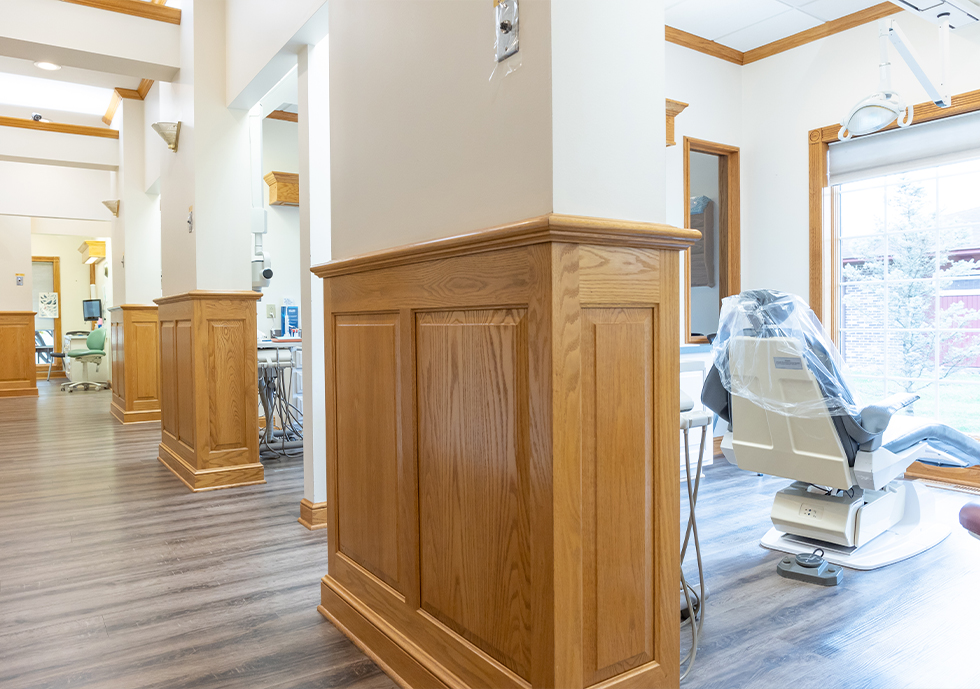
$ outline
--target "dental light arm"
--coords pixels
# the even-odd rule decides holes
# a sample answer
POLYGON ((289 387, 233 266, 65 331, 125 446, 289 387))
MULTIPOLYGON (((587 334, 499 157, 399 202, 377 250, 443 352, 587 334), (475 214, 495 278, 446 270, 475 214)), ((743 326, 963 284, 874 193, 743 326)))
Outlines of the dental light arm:
POLYGON ((941 22, 940 27, 941 76, 938 87, 930 79, 923 68, 920 60, 904 33, 894 20, 883 20, 880 32, 896 49, 927 93, 931 100, 939 107, 949 107, 951 103, 951 95, 948 89, 949 50, 949 35, 950 25, 948 18, 941 22))

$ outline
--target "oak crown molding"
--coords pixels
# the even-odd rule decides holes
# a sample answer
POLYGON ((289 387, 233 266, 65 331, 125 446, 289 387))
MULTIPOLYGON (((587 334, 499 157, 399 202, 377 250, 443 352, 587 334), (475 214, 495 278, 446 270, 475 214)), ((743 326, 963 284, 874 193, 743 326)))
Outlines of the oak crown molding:
POLYGON ((885 2, 859 11, 745 52, 740 51, 669 26, 665 26, 665 37, 666 41, 739 65, 749 64, 792 49, 903 11, 902 8, 890 2, 885 2))
POLYGON ((31 119, 0 116, 0 126, 4 126, 42 131, 117 139, 120 133, 116 130, 80 125, 35 121, 31 119))
POLYGON ((65 2, 130 15, 177 25, 181 24, 181 9, 168 7, 162 2, 143 2, 139 0, 61 0, 65 2))

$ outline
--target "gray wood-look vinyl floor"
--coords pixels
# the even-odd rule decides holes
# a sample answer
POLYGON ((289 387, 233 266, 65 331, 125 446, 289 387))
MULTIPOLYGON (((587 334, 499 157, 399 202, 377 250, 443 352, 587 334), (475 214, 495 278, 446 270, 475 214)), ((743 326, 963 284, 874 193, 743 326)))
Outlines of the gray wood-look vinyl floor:
MULTIPOLYGON (((267 464, 267 485, 192 495, 156 459, 159 424, 120 425, 108 416, 109 392, 64 394, 43 383, 39 400, 0 400, 0 689, 90 687, 114 689, 344 687, 370 689, 395 686, 382 672, 316 611, 320 578, 326 571, 326 533, 305 531, 296 521, 302 490, 302 467, 299 459, 267 464)), ((683 687, 917 688, 980 687, 980 662, 974 628, 980 619, 980 544, 956 524, 956 513, 970 495, 936 490, 938 517, 950 523, 952 535, 936 548, 909 561, 873 572, 847 571, 842 586, 827 589, 777 577, 777 555, 759 547, 758 540, 767 528, 772 494, 787 482, 740 471, 722 461, 706 469, 698 512, 710 598, 696 667, 683 687)))
POLYGON ((110 392, 59 393, 56 386, 40 382, 40 399, 0 399, 0 688, 30 687, 157 688, 310 688, 319 687, 394 688, 387 676, 317 612, 320 579, 326 572, 326 531, 309 532, 296 522, 302 491, 302 459, 266 463, 266 485, 192 494, 156 459, 160 433, 159 422, 122 426, 109 416, 110 392))
MULTIPOLYGON (((762 548, 758 542, 771 525, 768 518, 773 494, 789 482, 742 471, 720 459, 705 470, 697 509, 709 597, 696 666, 682 688, 735 687, 792 687, 802 689, 936 689, 950 687, 980 687, 980 587, 980 541, 969 536, 957 523, 959 507, 977 496, 945 490, 933 490, 937 518, 951 526, 951 535, 938 546, 904 562, 873 571, 846 570, 842 584, 829 588, 780 578, 775 571, 780 555, 762 548)), ((684 573, 694 577, 693 557, 688 557, 684 573)), ((683 651, 690 647, 689 633, 681 638, 683 651)), ((681 513, 686 515, 686 488, 681 513)))

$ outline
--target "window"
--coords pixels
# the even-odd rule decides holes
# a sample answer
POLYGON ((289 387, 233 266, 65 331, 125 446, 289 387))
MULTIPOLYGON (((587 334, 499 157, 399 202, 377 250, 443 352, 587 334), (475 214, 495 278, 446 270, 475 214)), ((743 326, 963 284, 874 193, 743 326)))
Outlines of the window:
POLYGON ((940 164, 906 173, 883 174, 858 181, 845 181, 832 187, 836 265, 837 340, 857 392, 868 402, 902 390, 922 396, 909 413, 938 419, 967 433, 980 434, 980 191, 980 158, 940 164))

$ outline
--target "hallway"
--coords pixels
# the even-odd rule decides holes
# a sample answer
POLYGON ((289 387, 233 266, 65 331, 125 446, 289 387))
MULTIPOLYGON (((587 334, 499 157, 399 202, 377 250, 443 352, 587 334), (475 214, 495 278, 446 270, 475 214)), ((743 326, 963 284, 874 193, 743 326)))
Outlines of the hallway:
POLYGON ((0 685, 6 689, 49 687, 147 688, 232 687, 265 688, 350 686, 364 689, 394 686, 388 678, 316 611, 320 593, 319 580, 326 571, 326 531, 309 532, 296 522, 302 490, 302 459, 266 463, 266 485, 192 495, 157 459, 160 423, 123 426, 109 416, 109 392, 61 394, 55 384, 39 381, 40 399, 8 399, 0 404, 0 646, 0 685))

